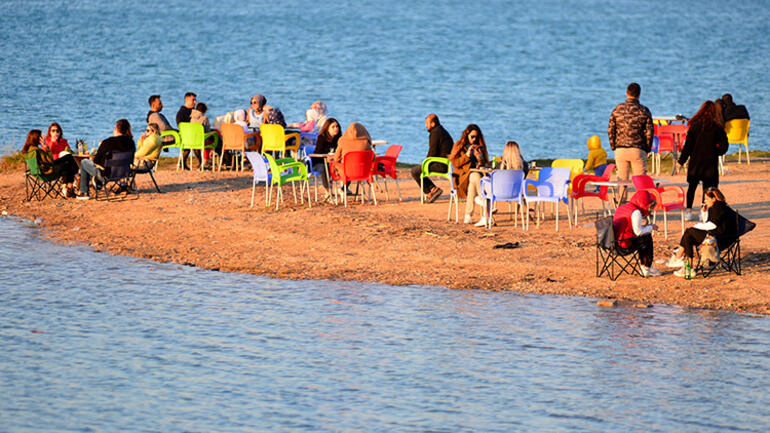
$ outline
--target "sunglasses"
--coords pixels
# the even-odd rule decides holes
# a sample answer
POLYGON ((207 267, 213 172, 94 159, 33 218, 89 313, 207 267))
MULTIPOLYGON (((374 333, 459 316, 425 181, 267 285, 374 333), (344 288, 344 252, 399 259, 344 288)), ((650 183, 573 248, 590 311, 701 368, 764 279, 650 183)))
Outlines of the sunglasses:
POLYGON ((55 133, 59 133, 62 131, 57 129, 53 129, 52 128, 51 133, 57 132, 55 133))

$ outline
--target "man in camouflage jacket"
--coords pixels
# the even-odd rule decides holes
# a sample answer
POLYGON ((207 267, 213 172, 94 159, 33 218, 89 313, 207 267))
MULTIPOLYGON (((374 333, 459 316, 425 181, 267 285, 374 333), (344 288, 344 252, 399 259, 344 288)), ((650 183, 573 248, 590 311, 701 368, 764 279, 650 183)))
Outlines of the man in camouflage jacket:
MULTIPOLYGON (((619 180, 629 181, 629 171, 633 171, 633 175, 647 174, 647 154, 651 149, 654 133, 652 117, 649 109, 639 103, 640 87, 638 83, 630 83, 627 88, 627 98, 625 102, 616 106, 613 110, 609 119, 608 134, 611 148, 614 152, 619 180)), ((621 200, 625 197, 625 188, 622 189, 621 200)))

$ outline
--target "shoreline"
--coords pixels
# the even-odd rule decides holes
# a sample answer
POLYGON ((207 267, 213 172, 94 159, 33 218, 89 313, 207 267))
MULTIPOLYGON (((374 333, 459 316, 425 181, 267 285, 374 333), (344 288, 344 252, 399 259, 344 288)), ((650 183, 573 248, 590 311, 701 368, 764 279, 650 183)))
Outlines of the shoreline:
MULTIPOLYGON (((615 299, 624 304, 667 304, 688 307, 770 314, 770 231, 766 229, 770 220, 770 174, 768 163, 757 161, 750 166, 730 164, 731 173, 720 183, 731 205, 757 224, 757 228, 742 239, 743 275, 720 273, 705 279, 701 277, 688 281, 676 277, 659 263, 664 276, 648 279, 623 274, 617 281, 595 277, 594 229, 582 226, 593 217, 583 215, 577 228, 569 229, 562 209, 559 233, 554 232, 554 219, 548 219, 538 228, 532 223, 528 232, 512 225, 503 203, 493 231, 447 220, 447 195, 442 196, 436 203, 420 206, 418 187, 405 169, 399 169, 399 182, 404 201, 399 203, 392 180, 390 202, 378 191, 378 206, 350 202, 348 208, 320 203, 293 204, 290 186, 284 191, 285 201, 278 210, 264 208, 264 187, 256 186, 254 209, 249 209, 251 172, 179 172, 162 168, 155 174, 163 194, 150 192, 149 177, 139 177, 137 183, 142 192, 138 199, 111 202, 64 200, 24 201, 24 172, 0 173, 0 210, 25 219, 42 218, 42 234, 53 241, 87 246, 98 252, 147 258, 154 261, 292 280, 341 280, 403 285, 440 286, 455 289, 474 289, 615 299), (517 249, 493 249, 493 245, 519 241, 517 249), (745 192, 745 184, 752 186, 750 195, 745 192)), ((672 217, 667 242, 661 233, 655 235, 655 260, 667 258, 680 236, 679 221, 672 217)), ((585 210, 598 209, 598 200, 588 201, 585 210)), ((673 176, 673 183, 683 184, 684 175, 673 176)), ((461 220, 465 202, 460 203, 461 220)), ((480 215, 477 207, 474 220, 480 215)))

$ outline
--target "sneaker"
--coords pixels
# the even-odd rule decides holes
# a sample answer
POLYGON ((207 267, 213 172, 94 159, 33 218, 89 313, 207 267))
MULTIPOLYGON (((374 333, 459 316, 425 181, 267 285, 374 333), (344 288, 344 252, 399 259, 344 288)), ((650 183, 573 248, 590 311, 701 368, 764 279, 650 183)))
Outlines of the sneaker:
POLYGON ((463 222, 464 224, 468 224, 472 223, 471 215, 466 214, 464 217, 464 221, 463 222))
POLYGON ((683 258, 679 258, 675 256, 677 255, 672 255, 672 257, 666 262, 666 266, 670 268, 680 268, 684 267, 685 264, 683 258))
POLYGON ((427 198, 427 202, 430 203, 436 202, 434 201, 439 198, 443 192, 442 188, 435 187, 429 194, 427 198))
MULTIPOLYGON (((674 272, 674 275, 678 277, 685 277, 686 271, 685 267, 684 266, 674 272)), ((696 276, 697 273, 695 269, 690 269, 690 274, 691 278, 696 276)))
POLYGON ((475 225, 477 227, 483 227, 487 226, 487 223, 488 221, 486 217, 482 217, 475 225))
POLYGON ((475 204, 476 204, 483 207, 484 206, 486 205, 486 200, 485 200, 480 196, 476 196, 474 199, 475 204))
POLYGON ((90 200, 91 198, 90 196, 86 195, 79 195, 75 198, 78 200, 90 200))
POLYGON ((655 268, 651 267, 650 268, 642 267, 641 266, 642 274, 645 278, 653 277, 657 277, 661 275, 661 272, 655 268))

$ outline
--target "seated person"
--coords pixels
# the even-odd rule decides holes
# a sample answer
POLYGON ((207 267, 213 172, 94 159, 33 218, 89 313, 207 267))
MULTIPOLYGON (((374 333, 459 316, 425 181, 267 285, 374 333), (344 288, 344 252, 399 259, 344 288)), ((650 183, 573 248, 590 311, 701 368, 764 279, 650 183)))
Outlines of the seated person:
MULTIPOLYGON (((453 141, 451 136, 441 124, 438 117, 434 112, 425 117, 425 125, 426 129, 429 133, 429 149, 426 158, 437 157, 447 158, 453 147, 453 141)), ((432 204, 444 191, 435 185, 429 177, 422 178, 422 165, 417 165, 409 171, 416 183, 422 187, 422 191, 427 197, 427 202, 432 204)), ((447 167, 444 163, 434 162, 428 166, 428 170, 432 172, 447 172, 447 167)))
POLYGON ((113 132, 113 136, 108 138, 101 142, 93 160, 86 159, 81 162, 80 173, 80 194, 77 199, 85 200, 89 199, 88 192, 91 179, 94 178, 97 183, 97 188, 105 182, 105 177, 109 176, 109 168, 105 167, 105 163, 111 156, 112 152, 135 152, 136 148, 131 131, 131 126, 127 119, 119 119, 116 123, 113 132), (103 170, 96 166, 104 167, 103 170))
POLYGON ((286 128, 286 124, 283 113, 281 112, 280 108, 271 106, 266 104, 263 109, 263 124, 278 124, 286 128))
MULTIPOLYGON (((22 152, 27 160, 27 153, 34 152, 36 161, 41 174, 46 175, 52 175, 62 178, 64 184, 62 193, 64 197, 69 197, 74 196, 74 178, 77 171, 77 164, 71 154, 62 155, 58 159, 54 159, 52 152, 45 147, 41 129, 29 130, 22 152)), ((49 133, 53 130, 49 126, 49 133)))
MULTIPOLYGON (((675 276, 685 277, 685 260, 692 262, 694 248, 702 244, 708 234, 728 243, 737 238, 737 216, 734 210, 727 205, 723 194, 716 187, 710 187, 705 194, 705 202, 701 211, 701 222, 685 231, 680 241, 680 245, 666 264, 668 267, 681 268, 674 272, 675 276)), ((690 276, 694 275, 693 269, 690 276)))
MULTIPOLYGON (((341 129, 337 120, 333 118, 329 118, 325 122, 317 138, 315 152, 317 154, 328 154, 336 151, 341 134, 341 129)), ((326 174, 326 159, 315 157, 311 159, 313 170, 321 174, 323 186, 327 190, 326 199, 330 199, 329 188, 329 181, 326 174)))
MULTIPOLYGON (((233 123, 240 125, 243 129, 246 134, 253 132, 250 128, 250 125, 246 121, 247 114, 245 110, 240 109, 233 112, 233 123)), ((257 134, 252 136, 247 139, 246 148, 249 151, 261 152, 261 136, 257 134)))
POLYGON ((211 130, 209 118, 206 115, 207 110, 207 106, 204 102, 199 102, 196 106, 191 112, 190 118, 190 122, 202 124, 204 128, 204 132, 210 132, 211 130))
POLYGON ((722 117, 724 122, 734 119, 750 119, 748 111, 744 105, 736 105, 733 100, 732 95, 728 93, 722 96, 722 117))
POLYGON ((51 152, 54 160, 56 160, 60 157, 72 152, 67 140, 63 136, 63 131, 61 127, 56 121, 50 124, 44 141, 43 148, 51 152))
POLYGON ((345 155, 351 151, 372 150, 371 138, 366 128, 358 122, 354 122, 348 127, 343 135, 339 138, 337 148, 334 156, 334 160, 337 164, 334 165, 335 171, 339 177, 342 172, 342 163, 345 155))
MULTIPOLYGON (((508 141, 505 145, 501 159, 499 169, 504 170, 523 170, 525 179, 529 171, 528 163, 523 158, 518 143, 514 141, 508 141)), ((466 211, 464 223, 470 223, 472 215, 473 209, 467 205, 471 202, 470 197, 466 202, 466 211)), ((469 181, 469 190, 471 189, 470 182, 475 182, 478 178, 479 185, 475 187, 480 189, 481 174, 475 172, 471 174, 469 181)), ((484 200, 480 195, 476 195, 473 202, 485 209, 485 204, 484 200)), ((482 214, 481 218, 475 225, 481 227, 486 226, 488 216, 482 214)))
POLYGON ((476 196, 478 196, 481 173, 470 171, 474 168, 481 168, 487 165, 489 160, 484 139, 479 127, 474 124, 469 124, 463 132, 460 139, 455 143, 449 156, 453 169, 452 177, 459 198, 466 198, 466 208, 464 221, 470 224, 476 196))
POLYGON ((657 229, 657 225, 643 225, 643 217, 648 217, 656 204, 651 194, 646 191, 637 191, 630 201, 618 207, 613 218, 613 225, 615 236, 621 248, 632 248, 638 251, 642 274, 645 277, 661 276, 660 271, 652 267, 653 259, 653 248, 652 231, 657 229))
POLYGON ((134 157, 134 166, 151 169, 157 161, 162 146, 162 142, 160 138, 160 132, 159 125, 155 123, 149 123, 146 130, 140 137, 137 144, 137 150, 134 157))
MULTIPOLYGON (((150 110, 147 114, 146 119, 147 124, 154 123, 159 126, 160 132, 172 130, 173 131, 175 130, 170 124, 164 115, 161 113, 163 106, 160 95, 151 95, 148 100, 150 110)), ((162 137, 164 144, 174 144, 174 137, 170 136, 162 137)))
POLYGON ((250 108, 245 113, 245 120, 250 128, 254 129, 259 127, 263 122, 263 109, 266 103, 266 99, 262 94, 257 94, 252 97, 250 101, 250 108))
POLYGON ((586 145, 589 151, 586 163, 584 167, 584 171, 593 170, 595 175, 602 176, 603 172, 607 165, 607 153, 602 147, 600 138, 597 134, 589 138, 586 145))
POLYGON ((306 121, 301 123, 297 122, 288 125, 289 127, 298 128, 301 132, 320 131, 327 118, 328 108, 327 110, 326 104, 321 101, 315 101, 306 112, 306 121))

